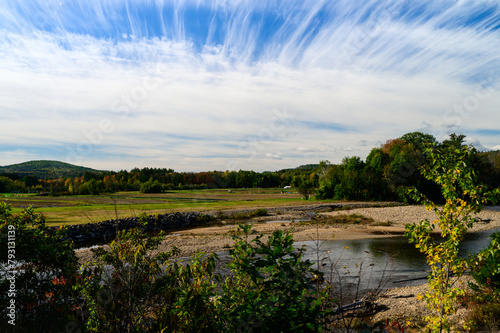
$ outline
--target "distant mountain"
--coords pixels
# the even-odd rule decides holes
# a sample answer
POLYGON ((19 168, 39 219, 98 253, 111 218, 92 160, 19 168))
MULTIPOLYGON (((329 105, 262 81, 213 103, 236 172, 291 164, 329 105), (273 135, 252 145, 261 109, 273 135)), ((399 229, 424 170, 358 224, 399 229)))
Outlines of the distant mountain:
POLYGON ((35 161, 32 161, 16 164, 5 166, 0 166, 0 173, 14 173, 24 177, 29 175, 34 176, 40 179, 52 179, 82 176, 85 171, 95 173, 103 173, 104 171, 92 169, 58 161, 42 160, 35 161))
POLYGON ((302 165, 294 169, 305 170, 310 170, 315 169, 319 167, 319 164, 305 164, 307 165, 302 165))
MULTIPOLYGON (((278 170, 278 172, 284 172, 294 170, 300 171, 309 170, 313 170, 319 167, 319 164, 305 164, 307 165, 302 165, 294 168, 290 168, 278 170)), ((270 172, 272 171, 267 171, 263 173, 270 172)))

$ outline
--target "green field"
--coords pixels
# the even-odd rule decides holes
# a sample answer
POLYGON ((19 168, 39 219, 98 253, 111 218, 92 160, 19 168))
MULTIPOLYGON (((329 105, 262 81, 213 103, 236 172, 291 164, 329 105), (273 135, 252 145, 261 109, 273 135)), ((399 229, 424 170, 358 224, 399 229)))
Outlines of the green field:
POLYGON ((89 223, 118 218, 137 216, 143 212, 150 214, 161 214, 179 211, 205 211, 250 208, 287 206, 319 203, 315 200, 304 200, 300 194, 294 190, 283 193, 281 188, 272 188, 268 189, 233 189, 229 190, 225 189, 189 190, 172 191, 160 194, 145 194, 137 192, 120 192, 113 194, 104 194, 96 196, 60 196, 54 197, 20 194, 0 194, 0 200, 9 203, 13 208, 14 213, 18 213, 26 206, 33 205, 37 212, 41 212, 46 216, 48 225, 74 224, 89 223))

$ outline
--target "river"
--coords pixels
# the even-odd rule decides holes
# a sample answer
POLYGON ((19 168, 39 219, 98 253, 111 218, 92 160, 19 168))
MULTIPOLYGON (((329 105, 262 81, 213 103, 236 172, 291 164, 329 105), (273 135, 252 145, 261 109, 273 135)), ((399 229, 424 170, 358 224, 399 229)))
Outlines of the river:
MULTIPOLYGON (((306 246, 307 250, 303 259, 308 259, 315 263, 314 268, 320 267, 326 272, 337 271, 346 283, 356 283, 360 281, 363 289, 376 287, 381 281, 386 289, 408 285, 416 285, 428 282, 426 278, 429 269, 425 256, 417 250, 413 244, 408 243, 408 239, 403 237, 391 237, 386 238, 355 240, 308 241, 294 243, 296 247, 306 246)), ((489 245, 489 236, 496 231, 500 231, 499 229, 467 234, 460 247, 460 256, 465 257, 470 253, 477 253, 489 245)))

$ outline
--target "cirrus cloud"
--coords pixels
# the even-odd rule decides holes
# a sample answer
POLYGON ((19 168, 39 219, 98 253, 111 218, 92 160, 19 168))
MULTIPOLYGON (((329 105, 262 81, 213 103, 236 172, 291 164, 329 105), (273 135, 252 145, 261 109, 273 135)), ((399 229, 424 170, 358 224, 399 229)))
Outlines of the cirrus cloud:
POLYGON ((481 148, 497 148, 500 135, 496 129, 500 115, 495 111, 499 101, 500 8, 495 1, 464 2, 446 1, 424 1, 417 3, 405 1, 275 1, 146 1, 7 1, 0 4, 0 139, 3 165, 33 159, 56 159, 103 169, 118 169, 147 166, 170 167, 180 171, 221 170, 231 168, 270 170, 317 162, 324 159, 337 163, 346 155, 366 156, 372 147, 366 143, 379 143, 414 130, 424 130, 443 139, 451 130, 465 133, 481 148))

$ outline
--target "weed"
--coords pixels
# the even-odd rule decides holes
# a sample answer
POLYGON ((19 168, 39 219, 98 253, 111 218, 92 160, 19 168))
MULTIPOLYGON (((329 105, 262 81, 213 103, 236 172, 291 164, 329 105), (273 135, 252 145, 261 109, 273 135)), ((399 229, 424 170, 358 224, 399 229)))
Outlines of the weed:
POLYGON ((263 216, 267 216, 269 214, 268 213, 267 209, 260 208, 248 213, 244 213, 240 212, 236 214, 232 215, 229 216, 222 213, 221 211, 220 215, 218 211, 217 215, 217 218, 221 219, 242 220, 246 220, 257 217, 263 216))
POLYGON ((206 225, 211 223, 215 221, 217 219, 212 216, 212 215, 205 214, 201 214, 197 216, 196 217, 196 225, 206 225))
POLYGON ((496 302, 497 303, 478 304, 473 307, 471 312, 468 315, 466 319, 466 328, 472 331, 484 330, 487 332, 497 332, 500 328, 500 303, 496 302))
POLYGON ((268 215, 268 211, 266 209, 260 208, 259 208, 249 214, 250 217, 255 217, 266 216, 268 215))
POLYGON ((316 217, 311 221, 303 221, 299 223, 302 225, 309 225, 313 223, 318 223, 327 225, 330 224, 352 224, 361 225, 370 224, 374 223, 374 219, 369 217, 364 216, 359 214, 348 214, 350 215, 340 214, 342 215, 330 216, 320 216, 316 217))
POLYGON ((376 226, 390 226, 394 223, 391 221, 386 221, 384 222, 375 222, 371 225, 376 226))

